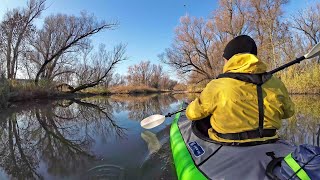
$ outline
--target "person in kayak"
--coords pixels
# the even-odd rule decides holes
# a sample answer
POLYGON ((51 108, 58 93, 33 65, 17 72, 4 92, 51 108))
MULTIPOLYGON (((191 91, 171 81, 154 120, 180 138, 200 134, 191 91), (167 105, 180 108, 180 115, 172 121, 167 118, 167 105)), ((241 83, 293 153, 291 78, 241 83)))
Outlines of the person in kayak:
MULTIPOLYGON (((265 143, 274 141, 279 138, 275 131, 281 127, 281 119, 285 119, 294 115, 294 104, 289 97, 287 89, 281 80, 275 76, 271 76, 262 84, 261 98, 262 105, 258 106, 258 96, 257 85, 226 76, 225 77, 212 80, 209 82, 201 93, 199 98, 197 98, 188 105, 186 112, 187 118, 192 121, 205 119, 210 116, 210 122, 211 128, 208 129, 208 135, 213 141, 238 145, 242 143, 255 142, 265 143), (262 117, 258 118, 261 115, 260 108, 263 109, 262 117), (262 125, 259 123, 259 119, 262 119, 262 125), (259 126, 262 126, 263 131, 260 131, 259 126)), ((231 40, 225 47, 223 56, 225 63, 223 70, 224 74, 236 73, 242 75, 249 75, 249 80, 252 75, 265 73, 267 68, 265 63, 257 58, 257 47, 255 41, 249 36, 245 35, 241 35, 231 40)))

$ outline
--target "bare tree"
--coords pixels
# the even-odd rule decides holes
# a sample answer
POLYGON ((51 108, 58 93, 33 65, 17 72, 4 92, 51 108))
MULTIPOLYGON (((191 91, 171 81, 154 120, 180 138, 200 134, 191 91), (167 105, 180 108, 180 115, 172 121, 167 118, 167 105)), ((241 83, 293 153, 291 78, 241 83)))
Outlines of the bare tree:
POLYGON ((250 5, 247 1, 239 0, 219 0, 220 8, 212 12, 213 16, 210 20, 205 20, 201 18, 195 18, 185 17, 181 18, 180 24, 176 30, 176 36, 172 45, 171 48, 166 49, 165 53, 160 57, 162 61, 175 69, 181 77, 189 76, 189 82, 199 83, 203 81, 205 82, 214 78, 221 72, 221 68, 223 64, 222 56, 223 48, 230 39, 238 35, 248 33, 252 30, 250 22, 246 20, 249 16, 248 10, 250 5))
POLYGON ((129 74, 127 78, 130 84, 140 85, 144 85, 149 86, 149 78, 151 77, 152 71, 150 61, 142 61, 138 64, 134 64, 136 65, 130 66, 128 68, 128 74, 129 74))
POLYGON ((125 55, 126 47, 126 45, 122 44, 118 44, 120 45, 115 46, 113 50, 109 52, 107 52, 104 45, 101 45, 98 53, 94 55, 91 59, 91 63, 90 64, 89 60, 85 59, 84 62, 79 65, 79 69, 77 71, 78 87, 74 88, 75 89, 70 92, 75 92, 91 87, 93 87, 105 81, 113 72, 117 64, 127 59, 125 55))
POLYGON ((163 67, 160 65, 154 65, 156 64, 152 65, 152 70, 151 68, 152 73, 149 79, 150 83, 149 83, 151 87, 158 88, 162 87, 161 86, 161 81, 163 78, 164 77, 168 75, 163 71, 163 67))
POLYGON ((0 25, 0 42, 2 42, 0 45, 0 53, 3 53, 5 55, 6 63, 7 78, 14 79, 16 76, 19 57, 22 53, 24 51, 23 47, 25 42, 27 38, 34 30, 33 23, 35 19, 39 17, 41 13, 45 8, 45 0, 30 0, 25 8, 19 9, 14 9, 6 13, 4 19, 0 25))
POLYGON ((250 16, 249 15, 248 11, 250 4, 247 0, 219 0, 220 8, 213 12, 213 18, 215 22, 217 29, 219 32, 223 32, 230 36, 231 36, 231 38, 244 34, 249 34, 252 30, 252 24, 248 20, 250 16))
POLYGON ((165 50, 164 54, 160 56, 161 60, 176 70, 180 76, 188 76, 188 80, 192 83, 206 82, 216 77, 221 71, 223 64, 222 56, 223 50, 228 41, 234 37, 243 34, 247 34, 256 39, 259 50, 258 57, 270 65, 270 69, 282 63, 281 60, 285 54, 281 51, 291 37, 288 31, 288 24, 282 21, 282 8, 289 0, 221 0, 219 8, 212 12, 213 17, 207 20, 199 18, 182 17, 179 25, 176 30, 176 35, 171 47, 165 50))
POLYGON ((216 70, 218 64, 221 59, 216 57, 213 53, 214 49, 212 46, 217 42, 214 36, 214 32, 211 31, 212 23, 210 22, 206 22, 205 20, 196 18, 190 18, 186 16, 181 18, 180 24, 176 30, 176 36, 174 42, 170 48, 166 49, 165 56, 162 60, 165 63, 173 67, 178 73, 183 74, 189 74, 193 73, 197 74, 198 78, 198 82, 201 81, 211 79, 215 77, 218 74, 216 70))
POLYGON ((281 17, 283 13, 282 6, 288 3, 288 0, 250 0, 250 6, 252 7, 249 13, 251 14, 250 20, 253 24, 253 30, 252 34, 257 43, 259 51, 258 52, 258 56, 265 62, 270 65, 270 68, 274 68, 276 66, 280 63, 281 56, 281 52, 279 52, 280 47, 288 40, 288 36, 286 36, 288 32, 287 25, 281 21, 281 17))
POLYGON ((170 78, 168 75, 164 75, 164 77, 163 75, 159 82, 159 87, 162 89, 173 90, 174 87, 177 83, 178 82, 171 79, 170 78))
POLYGON ((125 85, 126 83, 126 77, 123 75, 121 75, 117 73, 115 74, 114 74, 109 85, 112 86, 116 86, 125 85))
POLYGON ((292 18, 293 24, 292 22, 292 27, 300 32, 302 32, 304 36, 308 39, 310 47, 311 47, 319 42, 320 42, 320 2, 318 2, 314 5, 312 5, 307 8, 303 10, 298 11, 292 18))
MULTIPOLYGON (((46 78, 44 79, 52 78, 54 70, 57 66, 57 64, 61 58, 64 54, 77 51, 81 48, 88 45, 88 38, 97 33, 103 30, 108 29, 112 29, 116 27, 118 23, 117 22, 111 23, 107 23, 103 21, 98 22, 93 15, 89 15, 83 11, 79 17, 60 14, 50 16, 46 18, 43 28, 37 32, 37 34, 32 43, 34 50, 31 55, 31 59, 39 64, 39 69, 34 80, 37 85, 40 78, 46 78)), ((59 73, 68 73, 69 70, 65 71, 59 73)))
POLYGON ((60 82, 71 83, 73 79, 73 74, 76 73, 76 67, 75 69, 76 63, 76 58, 77 60, 75 53, 64 53, 55 64, 55 67, 49 67, 51 68, 47 71, 46 72, 47 77, 50 81, 54 80, 58 82, 60 82))
MULTIPOLYGON (((5 68, 4 63, 5 65, 5 61, 4 58, 5 60, 3 53, 0 52, 0 71, 0 75, 5 75, 5 68)), ((0 42, 0 50, 1 52, 2 47, 1 46, 1 40, 0 42)))
POLYGON ((158 64, 160 65, 151 64, 150 61, 142 61, 139 63, 128 67, 128 73, 127 80, 129 85, 142 85, 154 88, 161 89, 168 89, 172 90, 174 85, 171 85, 176 83, 176 81, 171 80, 169 76, 163 69, 162 65, 158 64))

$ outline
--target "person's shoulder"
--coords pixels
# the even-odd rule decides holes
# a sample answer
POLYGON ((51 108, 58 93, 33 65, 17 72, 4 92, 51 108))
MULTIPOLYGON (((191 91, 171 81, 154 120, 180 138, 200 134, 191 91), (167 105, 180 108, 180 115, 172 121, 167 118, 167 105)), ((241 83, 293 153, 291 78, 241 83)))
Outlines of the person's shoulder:
POLYGON ((217 85, 224 82, 225 80, 225 78, 216 78, 218 79, 213 79, 206 85, 217 85))
POLYGON ((240 81, 230 77, 222 77, 224 78, 220 78, 212 80, 212 83, 217 84, 222 84, 220 85, 227 84, 234 84, 234 82, 236 82, 240 81))
POLYGON ((210 89, 214 89, 216 91, 222 90, 230 86, 231 85, 227 85, 231 83, 228 81, 231 81, 227 78, 220 78, 218 79, 214 79, 209 82, 206 87, 210 89))

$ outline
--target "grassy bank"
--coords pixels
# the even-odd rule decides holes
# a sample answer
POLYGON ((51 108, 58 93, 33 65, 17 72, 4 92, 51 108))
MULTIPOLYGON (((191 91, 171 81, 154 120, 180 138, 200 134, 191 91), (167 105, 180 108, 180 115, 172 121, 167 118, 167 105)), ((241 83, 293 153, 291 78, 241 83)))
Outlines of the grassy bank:
POLYGON ((39 82, 39 86, 36 86, 33 81, 26 80, 20 81, 22 80, 7 80, 6 78, 2 77, 0 79, 0 109, 8 108, 6 107, 10 106, 10 104, 18 102, 29 101, 36 101, 42 99, 66 99, 70 98, 87 96, 89 94, 81 93, 73 94, 56 90, 54 85, 45 81, 41 81, 39 82))
POLYGON ((97 95, 127 94, 150 94, 157 93, 168 92, 168 90, 161 90, 145 86, 120 86, 114 87, 107 89, 106 87, 100 86, 95 87, 86 89, 80 92, 74 93, 62 92, 57 89, 54 84, 44 81, 40 81, 38 86, 35 85, 33 81, 25 80, 8 80, 4 77, 0 77, 0 108, 4 108, 8 107, 8 104, 16 102, 37 100, 38 99, 55 99, 66 98, 83 97, 97 95))
POLYGON ((53 97, 57 95, 57 93, 53 90, 53 86, 51 84, 44 81, 40 81, 38 86, 35 85, 34 82, 30 81, 21 81, 23 82, 16 80, 8 80, 9 84, 10 91, 9 96, 9 101, 12 102, 22 101, 27 100, 40 99, 53 97))
POLYGON ((106 88, 101 86, 97 86, 97 87, 88 88, 81 91, 81 92, 86 94, 101 95, 109 95, 111 94, 110 90, 106 88))
POLYGON ((168 92, 168 90, 162 90, 145 86, 134 86, 131 85, 127 86, 119 86, 107 88, 102 86, 99 86, 86 89, 80 92, 85 93, 87 93, 99 95, 103 95, 122 94, 147 94, 164 92, 168 92))
POLYGON ((160 89, 153 88, 146 86, 135 86, 129 85, 131 86, 121 86, 113 87, 109 89, 112 94, 148 94, 153 93, 168 92, 165 90, 158 90, 160 89))

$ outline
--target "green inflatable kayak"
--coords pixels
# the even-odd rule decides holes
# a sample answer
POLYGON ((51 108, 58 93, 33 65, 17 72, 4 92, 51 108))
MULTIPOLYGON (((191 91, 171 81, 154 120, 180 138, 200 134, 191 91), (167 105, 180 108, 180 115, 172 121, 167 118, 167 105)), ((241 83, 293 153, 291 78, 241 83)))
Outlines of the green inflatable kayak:
MULTIPOLYGON (((226 180, 231 179, 244 179, 248 180, 255 179, 270 179, 266 174, 267 167, 270 162, 277 157, 284 157, 290 153, 293 152, 296 147, 282 140, 280 140, 274 143, 251 146, 227 146, 216 144, 206 137, 198 134, 195 123, 201 121, 192 122, 188 120, 183 113, 177 113, 172 123, 170 131, 170 142, 176 171, 178 179, 187 180, 218 179, 222 179, 226 180), (271 152, 273 155, 267 154, 271 152)), ((274 168, 273 166, 272 172, 282 179, 280 172, 280 168, 274 168)))

